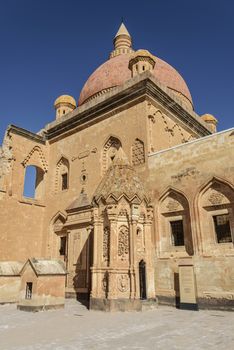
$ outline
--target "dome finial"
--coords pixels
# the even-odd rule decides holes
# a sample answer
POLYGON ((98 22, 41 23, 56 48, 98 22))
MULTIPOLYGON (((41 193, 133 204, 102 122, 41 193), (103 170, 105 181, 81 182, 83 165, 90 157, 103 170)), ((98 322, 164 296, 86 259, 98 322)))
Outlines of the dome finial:
POLYGON ((112 52, 110 56, 110 58, 123 54, 128 54, 133 52, 132 47, 132 40, 130 35, 125 25, 122 20, 122 22, 115 36, 114 41, 114 48, 115 48, 112 52))
POLYGON ((115 36, 115 38, 116 38, 121 35, 125 35, 128 36, 131 40, 131 37, 124 23, 123 22, 123 17, 121 23, 121 24, 115 36))

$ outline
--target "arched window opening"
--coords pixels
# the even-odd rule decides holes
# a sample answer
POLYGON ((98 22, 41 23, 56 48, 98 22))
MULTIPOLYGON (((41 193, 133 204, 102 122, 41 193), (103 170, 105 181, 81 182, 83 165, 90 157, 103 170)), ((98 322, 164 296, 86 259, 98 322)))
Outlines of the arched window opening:
POLYGON ((200 196, 199 208, 200 212, 201 220, 200 222, 201 226, 201 233, 205 242, 206 240, 206 247, 213 244, 213 245, 231 243, 233 242, 233 235, 234 227, 233 229, 234 219, 233 207, 234 199, 234 192, 232 188, 226 184, 214 179, 214 181, 208 185, 200 196))
POLYGON ((139 139, 135 139, 135 140, 132 147, 132 163, 134 166, 138 165, 146 163, 145 162, 145 157, 144 142, 139 139))
POLYGON ((24 189, 23 193, 24 197, 31 198, 39 199, 42 198, 43 194, 44 186, 44 171, 40 168, 36 166, 31 165, 26 167, 25 172, 24 185, 24 189))
POLYGON ((57 164, 56 169, 56 175, 55 188, 55 192, 63 191, 68 189, 69 187, 69 163, 67 159, 63 157, 62 157, 57 164))
POLYGON ((159 205, 160 215, 160 234, 161 236, 160 241, 161 247, 161 251, 168 252, 173 251, 177 251, 181 252, 183 250, 189 255, 193 255, 193 244, 191 228, 191 224, 189 207, 187 199, 181 194, 175 191, 171 190, 162 200, 159 205))
POLYGON ((53 223, 53 252, 52 254, 54 258, 61 259, 65 261, 66 260, 67 250, 67 233, 63 226, 64 226, 65 220, 65 219, 60 213, 55 219, 53 223))
POLYGON ((184 246, 184 233, 183 224, 183 220, 176 220, 174 221, 170 221, 171 231, 172 244, 175 246, 184 246))
POLYGON ((106 143, 105 144, 103 149, 102 166, 102 171, 104 175, 105 173, 112 163, 118 151, 122 145, 119 139, 118 139, 114 137, 110 137, 106 143))
POLYGON ((65 173, 61 175, 62 179, 61 178, 62 190, 64 190, 68 189, 68 173, 65 173))
POLYGON ((229 216, 228 214, 224 214, 220 215, 214 215, 213 218, 214 222, 215 230, 217 241, 219 243, 227 243, 232 242, 231 232, 229 216))

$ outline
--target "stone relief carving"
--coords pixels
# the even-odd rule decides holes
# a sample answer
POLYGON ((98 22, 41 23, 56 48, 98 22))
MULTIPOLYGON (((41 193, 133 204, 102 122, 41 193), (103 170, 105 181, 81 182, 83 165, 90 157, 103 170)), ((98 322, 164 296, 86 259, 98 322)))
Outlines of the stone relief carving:
POLYGON ((145 162, 145 157, 144 144, 142 140, 136 139, 132 147, 132 164, 135 165, 144 164, 145 162))
POLYGON ((173 199, 170 199, 167 204, 166 207, 169 211, 175 211, 179 208, 180 204, 179 202, 173 199))
POLYGON ((145 242, 144 231, 140 228, 137 229, 136 245, 137 255, 138 257, 142 257, 144 256, 145 248, 145 242))
POLYGON ((223 194, 215 191, 212 191, 212 192, 209 197, 208 200, 212 205, 219 205, 223 203, 221 202, 223 202, 225 198, 223 194))
POLYGON ((110 231, 109 227, 105 227, 103 233, 103 261, 108 262, 109 260, 109 253, 110 237, 110 231))
POLYGON ((128 212, 127 209, 122 208, 119 213, 119 216, 123 217, 127 217, 128 216, 128 212))
POLYGON ((106 272, 103 277, 102 282, 102 289, 106 294, 108 290, 108 273, 106 272))
POLYGON ((180 181, 184 178, 189 177, 195 176, 194 177, 198 174, 199 174, 199 171, 194 167, 190 167, 192 168, 188 168, 184 170, 176 175, 172 175, 171 178, 172 179, 174 179, 180 181))
POLYGON ((126 274, 121 274, 121 275, 117 277, 117 287, 120 292, 125 292, 129 290, 129 276, 126 274))
POLYGON ((47 172, 48 168, 47 162, 44 155, 42 150, 39 146, 35 146, 29 153, 27 157, 22 161, 22 164, 25 168, 29 162, 29 161, 34 154, 34 153, 38 153, 38 156, 41 164, 44 171, 45 172, 47 172))
POLYGON ((129 252, 129 229, 125 226, 121 226, 119 230, 118 241, 118 256, 121 260, 125 260, 128 258, 129 252))

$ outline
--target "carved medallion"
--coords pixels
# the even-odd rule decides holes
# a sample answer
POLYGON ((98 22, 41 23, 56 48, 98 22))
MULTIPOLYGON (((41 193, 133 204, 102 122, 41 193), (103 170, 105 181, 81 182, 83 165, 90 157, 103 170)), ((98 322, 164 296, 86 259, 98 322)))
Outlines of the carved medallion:
POLYGON ((129 276, 127 274, 123 274, 119 276, 118 275, 117 282, 117 287, 120 292, 125 292, 129 290, 129 276))

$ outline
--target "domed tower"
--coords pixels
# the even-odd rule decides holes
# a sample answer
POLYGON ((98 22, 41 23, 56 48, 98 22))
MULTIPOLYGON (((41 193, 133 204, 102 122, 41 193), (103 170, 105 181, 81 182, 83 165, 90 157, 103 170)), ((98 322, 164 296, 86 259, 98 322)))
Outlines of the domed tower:
POLYGON ((217 125, 218 121, 213 115, 209 114, 205 114, 201 116, 202 120, 206 123, 211 132, 213 133, 217 132, 217 125))
POLYGON ((136 51, 131 57, 129 61, 129 66, 128 66, 132 73, 132 77, 133 77, 144 72, 145 71, 150 70, 151 72, 154 68, 156 60, 155 56, 154 56, 147 50, 141 50, 143 49, 136 51))
POLYGON ((63 116, 72 111, 76 108, 76 102, 74 98, 72 96, 68 95, 61 95, 56 99, 54 103, 54 107, 56 111, 56 119, 57 119, 63 116))

